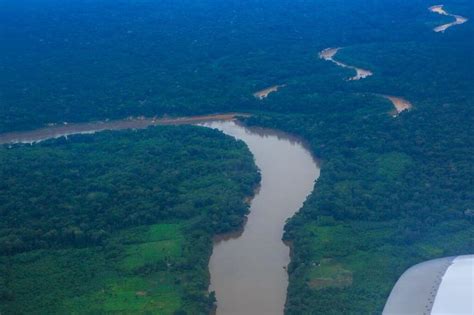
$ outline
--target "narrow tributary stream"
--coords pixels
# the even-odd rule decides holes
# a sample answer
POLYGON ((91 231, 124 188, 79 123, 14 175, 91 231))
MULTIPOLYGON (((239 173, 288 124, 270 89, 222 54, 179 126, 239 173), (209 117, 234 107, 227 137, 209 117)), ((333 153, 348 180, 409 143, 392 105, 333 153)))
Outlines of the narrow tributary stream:
MULTIPOLYGON (((343 63, 335 59, 336 54, 343 48, 327 48, 319 53, 319 57, 324 60, 332 62, 340 67, 354 70, 357 73, 352 77, 347 80, 349 81, 355 81, 363 79, 373 75, 372 71, 360 68, 343 63)), ((395 113, 391 115, 395 117, 403 111, 412 109, 412 104, 407 100, 401 97, 395 96, 383 95, 379 94, 379 96, 383 97, 391 102, 395 109, 395 113)))
POLYGON ((433 31, 439 33, 443 33, 448 29, 453 26, 462 24, 467 23, 468 19, 462 16, 449 13, 444 9, 444 5, 436 5, 429 7, 429 11, 435 13, 442 15, 449 16, 455 19, 453 20, 455 21, 441 25, 440 25, 434 28, 433 31))

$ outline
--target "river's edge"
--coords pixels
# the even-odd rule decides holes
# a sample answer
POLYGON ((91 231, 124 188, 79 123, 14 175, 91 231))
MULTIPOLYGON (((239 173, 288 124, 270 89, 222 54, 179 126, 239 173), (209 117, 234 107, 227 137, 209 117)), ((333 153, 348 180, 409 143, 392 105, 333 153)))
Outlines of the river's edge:
POLYGON ((65 123, 61 125, 56 125, 25 131, 17 131, 0 134, 0 145, 4 144, 23 143, 33 143, 55 138, 65 137, 77 134, 88 134, 111 130, 109 131, 132 129, 145 129, 151 126, 168 125, 185 125, 196 124, 215 121, 230 121, 235 120, 239 117, 249 117, 251 114, 243 113, 232 112, 228 113, 224 113, 195 116, 187 116, 172 118, 140 117, 109 121, 101 121, 78 123, 65 123))
MULTIPOLYGON (((0 134, 0 145, 20 143, 33 144, 48 140, 71 136, 81 134, 93 134, 105 131, 115 131, 135 129, 144 129, 154 126, 177 125, 201 125, 207 122, 226 121, 234 121, 243 127, 256 132, 270 132, 275 136, 285 138, 292 142, 298 142, 310 155, 318 169, 321 161, 315 156, 308 142, 302 138, 277 129, 261 127, 257 125, 247 125, 244 120, 253 115, 246 113, 233 113, 226 113, 198 116, 190 116, 174 118, 164 118, 160 119, 143 117, 123 120, 80 123, 74 123, 61 125, 57 125, 30 131, 23 131, 0 134)), ((245 230, 250 211, 244 217, 240 226, 234 230, 224 233, 212 235, 212 249, 217 244, 223 241, 240 237, 245 230)), ((261 181, 253 188, 253 193, 243 199, 244 203, 250 206, 253 200, 260 190, 261 186, 261 181)), ((289 255, 289 263, 291 263, 293 254, 293 249, 289 242, 282 239, 282 243, 290 248, 289 255)), ((216 314, 217 305, 211 310, 210 314, 216 314)), ((287 276, 289 279, 288 269, 288 265, 284 267, 287 276)), ((301 208, 300 206, 288 220, 292 218, 301 208)), ((209 269, 209 287, 210 289, 211 279, 209 269)), ((207 258, 209 262, 212 255, 212 250, 211 253, 207 258)), ((284 302, 286 305, 287 296, 286 294, 284 302)), ((208 289, 208 293, 212 292, 208 289)))
POLYGON ((287 297, 289 275, 287 271, 291 260, 290 250, 283 239, 286 222, 299 212, 306 199, 314 189, 315 180, 320 176, 319 160, 315 158, 310 146, 301 138, 274 128, 266 128, 246 122, 245 120, 229 122, 213 123, 205 126, 215 128, 248 144, 263 178, 260 194, 257 189, 248 201, 252 200, 247 223, 240 228, 229 233, 219 234, 213 238, 215 246, 210 259, 210 279, 209 292, 215 292, 217 300, 216 309, 209 313, 225 314, 232 313, 240 308, 243 314, 262 313, 283 314, 287 297), (279 193, 278 179, 289 179, 288 183, 295 181, 303 183, 302 188, 288 195, 279 193), (298 156, 288 155, 294 158, 298 157, 296 167, 288 167, 292 175, 277 170, 285 169, 289 162, 281 150, 287 151, 294 147, 298 156), (264 154, 266 145, 276 149, 269 151, 272 155, 264 154), (270 250, 277 255, 268 254, 262 260, 261 253, 270 250), (269 237, 258 236, 267 228, 269 237), (259 290, 252 291, 261 286, 269 289, 264 291, 259 290), (266 138, 273 139, 267 144, 262 143, 266 138), (261 303, 262 299, 273 302, 270 304, 261 303), (256 267, 261 272, 252 275, 256 267), (310 163, 314 171, 308 169, 310 163), (299 159, 303 153, 305 158, 299 159), (242 292, 239 298, 237 292, 242 292), (299 165, 306 165, 303 169, 299 165))
MULTIPOLYGON (((247 224, 248 220, 248 215, 250 214, 250 210, 248 213, 246 213, 240 226, 235 229, 231 231, 226 232, 217 234, 214 235, 212 239, 213 243, 213 246, 223 241, 232 240, 230 239, 235 239, 241 236, 245 229, 245 225, 247 224)), ((252 201, 259 192, 261 187, 261 179, 260 182, 254 187, 252 195, 245 197, 243 201, 246 205, 250 207, 252 201)))
MULTIPOLYGON (((244 217, 241 225, 233 231, 222 233, 212 235, 212 245, 211 243, 212 249, 210 255, 207 256, 208 266, 209 266, 210 261, 214 248, 218 243, 232 239, 235 239, 241 236, 243 233, 248 220, 249 211, 244 217)), ((261 185, 261 179, 255 187, 252 194, 244 198, 244 203, 250 207, 252 201, 258 193, 260 189, 261 185)), ((209 267, 207 271, 209 280, 208 285, 208 290, 207 288, 208 293, 214 292, 210 290, 211 284, 211 275, 209 267)), ((217 303, 214 304, 209 313, 209 315, 217 315, 217 303)))
MULTIPOLYGON (((15 194, 5 193, 9 191, 24 194, 16 185, 15 178, 22 178, 26 193, 32 187, 38 187, 31 195, 45 198, 60 191, 66 200, 88 200, 90 190, 95 189, 118 195, 128 192, 118 204, 116 198, 96 204, 109 213, 126 203, 131 205, 127 215, 133 217, 138 213, 149 215, 156 211, 171 212, 178 208, 163 198, 163 206, 156 210, 153 202, 140 204, 144 200, 158 200, 157 191, 163 191, 175 183, 186 185, 191 184, 178 192, 181 200, 198 200, 193 206, 192 216, 169 215, 121 226, 109 228, 103 242, 71 247, 62 244, 45 248, 20 249, 10 254, 19 254, 18 270, 22 270, 22 257, 35 257, 31 262, 25 260, 25 268, 29 268, 28 274, 42 280, 36 283, 48 301, 47 287, 66 292, 71 288, 71 295, 53 294, 58 304, 50 303, 44 307, 59 308, 64 297, 65 309, 75 308, 78 303, 69 301, 68 297, 72 296, 86 308, 107 309, 109 304, 84 303, 92 296, 108 302, 121 298, 126 290, 126 300, 136 302, 126 306, 128 310, 148 309, 155 305, 166 314, 184 310, 189 314, 207 313, 209 309, 207 289, 207 260, 212 249, 212 235, 224 229, 235 228, 247 212, 245 202, 259 183, 258 170, 246 145, 216 130, 187 125, 153 127, 141 130, 127 130, 75 136, 68 139, 52 139, 43 143, 0 147, 2 170, 5 179, 3 196, 14 201, 15 194), (40 271, 44 266, 42 258, 62 261, 49 265, 48 271, 69 280, 63 283, 54 278, 50 284, 44 281, 49 276, 40 271), (90 276, 88 266, 96 266, 92 270, 100 270, 100 277, 96 277, 93 289, 87 281, 81 281, 73 288, 67 284, 90 276), (57 179, 77 168, 80 175, 65 183, 57 179), (74 262, 65 269, 63 261, 70 254, 74 262), (73 189, 83 186, 85 190, 67 192, 62 188, 67 185, 73 189), (148 306, 141 305, 151 299, 158 302, 148 306), (130 185, 122 186, 124 177, 130 185), (168 152, 179 157, 170 159, 168 152), (211 202, 198 204, 205 198, 211 202), (82 263, 73 257, 83 257, 82 263), (147 188, 150 193, 139 194, 147 188), (99 292, 95 287, 105 288, 99 292), (231 216, 241 217, 238 221, 231 216), (112 278, 118 282, 108 282, 112 278), (194 194, 191 199, 187 193, 194 194)), ((13 293, 21 284, 27 289, 31 284, 14 270, 11 278, 20 285, 12 287, 13 293)), ((12 223, 20 214, 22 203, 6 204, 3 209, 12 210, 12 223)), ((24 212, 40 208, 35 201, 19 197, 25 202, 24 212)), ((67 213, 78 213, 88 205, 85 201, 86 206, 68 207, 67 213)), ((2 257, 1 267, 11 259, 2 257)), ((59 202, 44 206, 51 209, 57 206, 59 202)), ((98 216, 97 211, 91 211, 93 219, 98 216)), ((183 206, 182 211, 191 212, 183 206)))

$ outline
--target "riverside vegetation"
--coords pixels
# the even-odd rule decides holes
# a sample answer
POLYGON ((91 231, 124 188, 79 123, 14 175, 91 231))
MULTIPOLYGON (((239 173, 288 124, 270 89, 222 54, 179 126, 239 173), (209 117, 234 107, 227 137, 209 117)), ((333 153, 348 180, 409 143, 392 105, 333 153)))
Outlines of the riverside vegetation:
MULTIPOLYGON (((423 0, 390 0, 380 3, 368 0, 344 1, 274 1, 268 6, 257 0, 235 1, 139 1, 89 2, 87 6, 75 1, 62 6, 25 0, 29 5, 27 10, 13 1, 4 1, 0 15, 5 36, 0 37, 3 50, 0 56, 2 83, 0 115, 0 130, 29 129, 51 123, 119 118, 131 115, 176 115, 231 111, 252 112, 253 117, 245 120, 248 124, 276 128, 301 136, 322 161, 321 175, 312 194, 299 213, 287 224, 285 238, 293 245, 293 257, 289 269, 290 281, 286 314, 380 314, 392 286, 406 268, 427 259, 473 252, 474 219, 472 110, 474 97, 474 43, 473 8, 471 0, 447 0, 443 2, 445 10, 467 17, 469 21, 440 33, 433 32, 433 28, 452 19, 429 11, 431 4, 423 0), (329 47, 344 47, 337 55, 338 61, 370 70, 374 75, 358 81, 345 81, 355 73, 318 58, 317 53, 329 47), (390 102, 379 95, 391 95, 408 99, 414 108, 392 118, 390 102), (260 101, 252 93, 277 84, 286 85, 260 101)), ((19 298, 28 298, 28 283, 16 283, 19 298)), ((9 268, 20 270, 30 261, 25 259, 9 268)), ((13 168, 21 168, 17 160, 9 160, 13 168)), ((43 144, 34 150, 46 150, 43 144)), ((28 300, 33 305, 39 300, 28 300)))
POLYGON ((209 278, 207 267, 212 246, 212 237, 217 233, 232 231, 240 227, 249 208, 243 199, 251 195, 260 178, 250 153, 244 144, 215 130, 186 126, 174 127, 155 127, 140 131, 124 131, 104 132, 94 135, 74 136, 68 141, 63 139, 47 141, 34 145, 18 145, 0 148, 0 214, 2 219, 0 223, 0 311, 5 314, 124 313, 195 314, 207 314, 214 304, 213 295, 207 293, 209 278))

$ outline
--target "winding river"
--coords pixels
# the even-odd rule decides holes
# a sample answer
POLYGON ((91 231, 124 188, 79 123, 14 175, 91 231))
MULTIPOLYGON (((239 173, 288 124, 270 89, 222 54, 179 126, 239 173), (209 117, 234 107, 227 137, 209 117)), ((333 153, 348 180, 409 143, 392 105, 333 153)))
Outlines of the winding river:
POLYGON ((391 116, 395 117, 403 111, 405 111, 409 110, 413 107, 412 103, 405 99, 401 97, 386 95, 380 95, 385 98, 391 102, 395 109, 394 113, 393 111, 391 116))
POLYGON ((76 134, 90 134, 106 130, 141 129, 156 125, 196 124, 205 127, 217 129, 228 135, 245 142, 254 156, 255 162, 260 169, 262 178, 260 187, 251 201, 250 212, 243 230, 233 235, 226 235, 216 238, 210 262, 211 283, 210 290, 215 291, 217 299, 217 315, 253 314, 270 315, 283 314, 288 280, 286 268, 290 260, 289 247, 282 242, 284 224, 301 206, 312 190, 315 182, 319 175, 319 169, 316 162, 310 153, 299 140, 288 135, 274 130, 246 127, 236 122, 236 117, 246 114, 229 113, 225 114, 167 119, 140 118, 101 122, 63 124, 30 131, 16 132, 0 134, 0 144, 17 143, 34 143, 54 138, 65 137, 76 134))
POLYGON ((143 117, 118 120, 78 123, 71 123, 55 124, 51 126, 29 131, 24 131, 12 132, 0 134, 0 144, 21 143, 34 143, 50 139, 58 138, 78 134, 91 134, 107 130, 143 129, 150 126, 165 125, 199 124, 200 123, 214 121, 230 121, 236 119, 237 116, 248 116, 247 114, 235 113, 228 113, 224 114, 219 114, 173 118, 149 118, 143 117))
POLYGON ((268 95, 274 92, 276 92, 281 88, 285 87, 287 85, 283 84, 281 85, 275 85, 265 89, 258 91, 253 94, 254 97, 260 100, 262 100, 268 97, 268 95))
MULTIPOLYGON (((345 64, 339 61, 334 58, 335 56, 341 48, 327 48, 319 53, 319 57, 324 60, 332 62, 338 66, 355 70, 356 71, 356 75, 348 79, 350 81, 360 80, 368 77, 373 75, 372 71, 345 64)), ((411 103, 407 100, 401 97, 396 96, 384 95, 379 95, 390 101, 394 107, 396 111, 391 115, 396 118, 401 111, 409 110, 413 107, 411 103)))
POLYGON ((436 32, 444 33, 447 29, 453 26, 462 24, 467 23, 468 19, 462 16, 449 13, 445 10, 444 9, 444 5, 437 5, 429 7, 430 12, 436 13, 442 15, 453 17, 455 20, 452 22, 441 25, 434 28, 433 31, 436 32))
POLYGON ((325 60, 330 61, 343 68, 353 69, 356 73, 356 75, 348 79, 350 81, 355 81, 363 79, 373 75, 372 71, 368 70, 345 64, 334 59, 335 55, 343 48, 327 48, 320 52, 319 55, 320 58, 325 60))
POLYGON ((266 129, 245 127, 233 121, 216 121, 204 124, 204 126, 218 129, 231 136, 244 141, 254 156, 256 164, 260 169, 262 178, 260 188, 251 202, 249 216, 243 231, 234 235, 223 236, 215 240, 214 248, 210 263, 211 283, 210 290, 216 292, 217 304, 216 315, 274 315, 283 314, 288 280, 286 268, 290 260, 289 247, 282 242, 283 228, 287 219, 293 216, 313 189, 314 183, 319 175, 319 169, 311 154, 300 141, 286 134, 266 129))

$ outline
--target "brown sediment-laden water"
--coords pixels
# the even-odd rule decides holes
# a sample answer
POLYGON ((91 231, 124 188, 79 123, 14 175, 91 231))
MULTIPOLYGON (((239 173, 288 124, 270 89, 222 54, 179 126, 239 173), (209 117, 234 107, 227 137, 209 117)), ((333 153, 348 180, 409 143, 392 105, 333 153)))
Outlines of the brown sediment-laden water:
POLYGON ((35 130, 0 134, 0 144, 13 143, 32 143, 77 134, 90 134, 106 130, 143 129, 149 126, 166 125, 193 124, 220 130, 226 134, 245 142, 254 156, 255 161, 260 170, 262 178, 260 186, 250 203, 250 211, 244 228, 233 235, 225 235, 215 239, 213 253, 210 260, 211 290, 217 293, 217 315, 258 314, 283 314, 288 280, 286 268, 290 261, 289 247, 283 243, 282 239, 285 222, 299 210, 306 198, 312 192, 315 181, 319 176, 319 168, 314 158, 300 140, 284 133, 268 129, 247 127, 236 122, 237 116, 248 116, 247 114, 230 113, 226 114, 186 117, 169 119, 137 118, 112 121, 66 124, 51 126, 35 130))
POLYGON ((311 154, 300 141, 286 134, 266 129, 246 127, 233 121, 217 121, 203 124, 204 126, 218 129, 231 136, 244 141, 254 156, 256 164, 260 169, 262 178, 260 188, 250 203, 250 213, 243 230, 235 235, 216 239, 210 262, 211 285, 210 290, 215 291, 217 300, 217 315, 283 314, 288 280, 286 268, 290 260, 290 249, 282 242, 283 230, 286 220, 295 214, 313 189, 314 183, 319 175, 319 168, 311 154))
MULTIPOLYGON (((354 69, 356 71, 356 75, 347 80, 358 80, 363 79, 374 74, 369 70, 359 68, 345 64, 339 61, 334 58, 337 53, 341 48, 327 48, 320 52, 319 55, 320 58, 325 60, 330 61, 341 67, 346 68, 354 69)), ((395 113, 392 115, 395 117, 401 112, 405 110, 409 110, 412 108, 412 104, 407 100, 401 97, 396 96, 384 95, 379 95, 391 101, 395 108, 395 113)))
POLYGON ((343 49, 341 48, 327 48, 320 52, 319 55, 320 58, 325 60, 330 61, 341 67, 355 70, 356 74, 356 75, 348 79, 348 80, 353 81, 360 80, 368 77, 374 75, 372 74, 374 73, 369 70, 364 69, 349 65, 343 63, 334 59, 339 50, 343 49))
POLYGON ((247 114, 233 113, 220 114, 197 116, 174 118, 148 118, 144 117, 134 118, 129 118, 120 120, 78 123, 65 123, 46 127, 29 131, 24 131, 12 132, 0 134, 0 144, 15 143, 33 143, 54 138, 66 137, 70 135, 79 134, 91 134, 102 131, 109 130, 138 129, 142 129, 156 125, 167 125, 196 124, 202 122, 216 121, 214 120, 225 121, 234 120, 238 116, 248 116, 247 114))
POLYGON ((395 108, 393 115, 395 117, 400 113, 403 111, 409 110, 413 107, 412 103, 405 99, 401 97, 386 95, 380 95, 383 97, 387 99, 392 103, 395 108))
POLYGON ((444 10, 444 5, 435 5, 428 8, 431 12, 436 13, 442 15, 453 17, 455 20, 452 22, 441 25, 434 28, 433 31, 443 33, 449 28, 453 26, 463 24, 465 23, 469 20, 463 16, 452 14, 444 10))
POLYGON ((254 97, 260 100, 267 98, 270 93, 276 92, 281 88, 285 87, 287 85, 283 84, 281 85, 275 85, 262 90, 258 91, 253 94, 254 97))

